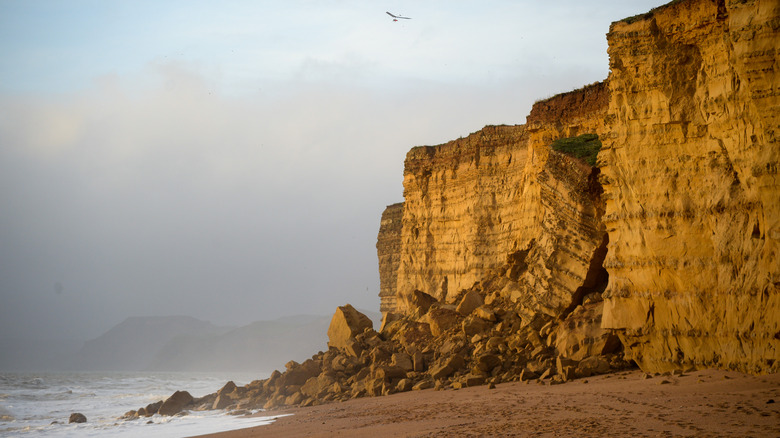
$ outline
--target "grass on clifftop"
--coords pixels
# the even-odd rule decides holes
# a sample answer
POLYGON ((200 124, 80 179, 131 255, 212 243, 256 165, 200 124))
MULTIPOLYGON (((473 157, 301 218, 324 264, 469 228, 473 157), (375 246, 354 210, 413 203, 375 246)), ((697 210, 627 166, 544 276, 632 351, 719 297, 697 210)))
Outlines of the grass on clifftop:
POLYGON ((648 19, 652 17, 654 13, 659 11, 665 8, 681 2, 687 0, 673 0, 665 4, 652 9, 645 13, 639 14, 616 21, 617 22, 623 22, 627 24, 631 24, 637 21, 648 19))
POLYGON ((597 155, 601 147, 601 143, 597 134, 583 134, 579 136, 561 139, 554 141, 551 145, 552 149, 565 154, 582 160, 592 166, 596 166, 596 161, 597 155))

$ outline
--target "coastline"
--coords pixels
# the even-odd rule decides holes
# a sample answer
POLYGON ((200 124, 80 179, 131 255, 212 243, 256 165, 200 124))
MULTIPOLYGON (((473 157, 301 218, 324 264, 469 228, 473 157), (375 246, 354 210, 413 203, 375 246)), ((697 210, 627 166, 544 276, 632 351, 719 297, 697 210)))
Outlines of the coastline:
POLYGON ((543 385, 535 381, 502 383, 491 389, 486 385, 461 389, 411 391, 379 397, 371 397, 310 407, 260 412, 261 416, 287 415, 268 425, 197 436, 203 438, 286 437, 293 436, 320 437, 343 436, 349 437, 500 436, 780 436, 780 374, 753 376, 731 371, 713 370, 694 371, 678 376, 647 376, 638 369, 576 380, 558 385, 543 385))

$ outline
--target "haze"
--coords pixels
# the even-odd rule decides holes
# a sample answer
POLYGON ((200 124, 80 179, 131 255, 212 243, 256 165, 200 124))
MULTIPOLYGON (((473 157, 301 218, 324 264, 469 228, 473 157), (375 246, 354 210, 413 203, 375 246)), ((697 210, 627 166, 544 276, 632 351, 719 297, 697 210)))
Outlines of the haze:
POLYGON ((229 1, 0 1, 0 324, 0 339, 92 339, 130 316, 188 315, 220 325, 238 325, 295 314, 329 314, 346 302, 360 308, 378 311, 378 275, 375 243, 381 213, 386 205, 402 200, 403 157, 412 146, 447 142, 491 124, 523 124, 533 101, 604 79, 609 74, 605 35, 612 21, 648 11, 661 1, 387 1, 229 1), (384 11, 412 17, 395 23, 384 11))

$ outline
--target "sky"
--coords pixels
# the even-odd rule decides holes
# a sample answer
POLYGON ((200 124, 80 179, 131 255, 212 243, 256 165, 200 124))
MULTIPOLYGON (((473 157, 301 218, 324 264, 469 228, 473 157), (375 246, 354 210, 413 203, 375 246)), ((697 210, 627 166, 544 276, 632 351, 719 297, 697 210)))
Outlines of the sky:
POLYGON ((330 314, 343 303, 378 312, 379 283, 375 242, 384 206, 403 200, 403 160, 413 146, 442 144, 493 124, 522 124, 534 101, 601 80, 609 74, 605 35, 611 22, 650 10, 664 2, 639 0, 466 1, 312 1, 0 0, 0 339, 93 339, 130 316, 188 315, 218 324, 236 326, 295 314, 330 314), (411 17, 394 23, 386 11, 411 17))

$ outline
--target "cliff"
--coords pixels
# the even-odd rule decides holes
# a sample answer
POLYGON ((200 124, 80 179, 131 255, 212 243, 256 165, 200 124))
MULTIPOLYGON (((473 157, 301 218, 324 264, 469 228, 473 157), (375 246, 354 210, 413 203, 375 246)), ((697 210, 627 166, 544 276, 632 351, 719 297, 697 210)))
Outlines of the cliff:
POLYGON ((400 258, 401 229, 403 210, 403 202, 387 206, 381 217, 380 228, 376 245, 380 272, 380 312, 384 313, 393 310, 396 305, 397 274, 400 258))
MULTIPOLYGON (((569 341, 576 331, 604 336, 594 325, 619 335, 627 357, 649 372, 696 367, 722 367, 757 373, 777 370, 780 351, 780 263, 777 256, 780 227, 777 128, 779 124, 778 77, 780 6, 776 2, 683 0, 613 24, 608 35, 611 73, 606 80, 535 103, 525 125, 490 127, 444 145, 413 148, 406 157, 404 176, 404 204, 393 206, 395 218, 401 208, 400 240, 397 220, 392 231, 394 256, 392 267, 380 257, 383 312, 389 320, 421 313, 420 299, 455 306, 468 291, 477 291, 489 302, 502 298, 526 323, 541 317, 556 320, 558 355, 582 357, 569 341), (603 143, 594 169, 555 151, 587 137, 603 143), (603 313, 586 306, 574 313, 584 296, 604 291, 603 313), (566 320, 577 314, 590 321, 579 329, 566 320)), ((386 239, 389 231, 382 227, 378 240, 386 239)))
POLYGON ((608 35, 610 62, 608 128, 600 155, 606 210, 604 221, 611 239, 605 265, 610 275, 605 304, 604 326, 619 333, 629 355, 645 370, 662 371, 685 366, 730 368, 750 372, 777 371, 780 354, 780 262, 777 255, 780 238, 780 193, 778 180, 780 108, 780 3, 773 1, 690 1, 676 2, 640 17, 612 24, 608 35))
POLYGON ((531 133, 523 126, 489 126, 464 138, 440 146, 414 148, 407 154, 404 178, 404 197, 399 264, 395 278, 398 303, 390 312, 404 313, 406 297, 415 291, 421 291, 444 303, 456 304, 465 291, 481 281, 497 276, 502 278, 500 295, 520 303, 519 307, 528 315, 540 312, 555 316, 571 304, 573 292, 583 283, 593 253, 601 243, 603 231, 598 222, 598 190, 589 186, 593 177, 591 168, 561 154, 549 151, 549 144, 541 151, 533 150, 547 132, 539 126, 531 133), (560 224, 566 224, 566 232, 559 231, 560 224))

